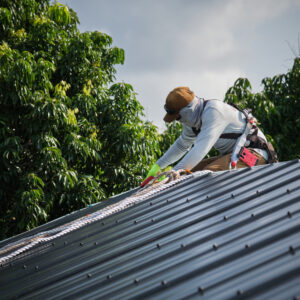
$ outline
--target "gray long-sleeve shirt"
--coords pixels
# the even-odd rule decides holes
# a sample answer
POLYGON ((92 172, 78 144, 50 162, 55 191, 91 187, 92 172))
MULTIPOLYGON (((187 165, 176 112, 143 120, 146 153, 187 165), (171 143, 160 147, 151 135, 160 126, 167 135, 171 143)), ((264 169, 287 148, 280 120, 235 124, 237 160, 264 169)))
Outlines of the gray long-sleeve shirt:
MULTIPOLYGON (((187 154, 174 168, 175 170, 184 169, 190 170, 198 164, 206 155, 213 146, 222 155, 232 152, 236 141, 235 139, 229 139, 219 138, 222 133, 243 133, 246 125, 246 119, 243 113, 231 106, 219 100, 209 100, 203 111, 203 99, 196 97, 191 103, 180 111, 181 118, 180 121, 184 126, 182 134, 169 149, 156 163, 163 168, 176 162, 187 153, 187 154), (196 135, 191 127, 201 128, 200 134, 196 135)), ((266 150, 254 149, 266 159, 268 158, 266 150)), ((258 136, 267 139, 259 129, 258 136)))

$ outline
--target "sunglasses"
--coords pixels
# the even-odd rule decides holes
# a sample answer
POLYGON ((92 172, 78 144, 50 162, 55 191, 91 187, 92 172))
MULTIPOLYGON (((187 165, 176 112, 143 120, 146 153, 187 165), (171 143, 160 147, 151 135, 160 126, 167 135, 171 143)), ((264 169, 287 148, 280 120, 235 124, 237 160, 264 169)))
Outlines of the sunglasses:
POLYGON ((170 109, 169 110, 165 104, 164 107, 164 108, 166 112, 170 115, 178 114, 178 111, 170 109))
POLYGON ((169 109, 165 106, 167 105, 164 105, 164 108, 166 112, 170 115, 171 115, 178 114, 178 117, 177 116, 176 120, 180 120, 181 118, 180 113, 179 115, 178 112, 175 110, 169 109))

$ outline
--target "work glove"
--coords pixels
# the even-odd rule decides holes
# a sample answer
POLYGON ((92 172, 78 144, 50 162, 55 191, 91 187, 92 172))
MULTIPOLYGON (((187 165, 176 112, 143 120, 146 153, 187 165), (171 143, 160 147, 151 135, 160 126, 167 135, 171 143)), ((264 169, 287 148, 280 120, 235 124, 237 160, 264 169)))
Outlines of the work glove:
POLYGON ((158 164, 154 164, 151 168, 147 175, 145 180, 140 184, 140 187, 143 187, 144 186, 160 173, 161 169, 159 165, 158 164))
MULTIPOLYGON (((154 177, 160 174, 158 173, 161 173, 161 169, 159 165, 155 164, 154 164, 151 169, 148 173, 146 178, 148 178, 152 176, 154 177), (152 173, 152 170, 154 172, 152 173), (155 175, 151 175, 153 174, 154 174, 155 175)), ((162 171, 164 172, 171 171, 173 167, 169 166, 167 167, 162 171)), ((167 176, 163 176, 158 179, 159 182, 165 179, 166 177, 167 176)))
POLYGON ((147 175, 147 178, 152 176, 155 177, 160 173, 161 169, 159 165, 155 163, 151 168, 147 175))

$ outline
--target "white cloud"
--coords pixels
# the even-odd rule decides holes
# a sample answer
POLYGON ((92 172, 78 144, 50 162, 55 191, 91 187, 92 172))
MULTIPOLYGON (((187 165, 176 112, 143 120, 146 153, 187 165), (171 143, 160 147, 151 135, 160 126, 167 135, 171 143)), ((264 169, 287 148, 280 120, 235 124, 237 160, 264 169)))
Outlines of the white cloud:
POLYGON ((191 18, 186 21, 177 34, 178 46, 173 51, 177 53, 177 59, 180 65, 187 65, 192 68, 198 64, 215 65, 215 61, 219 61, 223 60, 222 64, 232 60, 232 56, 236 55, 245 46, 240 43, 240 36, 239 32, 244 32, 245 35, 249 34, 249 30, 254 31, 263 23, 282 14, 288 9, 296 5, 300 6, 300 1, 290 0, 285 1, 279 0, 230 0, 218 2, 205 9, 205 12, 199 14, 198 10, 191 11, 191 18))
POLYGON ((278 0, 231 0, 226 2, 226 4, 223 9, 224 14, 229 21, 234 25, 238 25, 239 23, 248 24, 248 26, 252 26, 260 22, 264 22, 269 19, 276 17, 281 14, 289 8, 296 5, 300 5, 299 1, 295 0, 284 0, 286 1, 278 0))

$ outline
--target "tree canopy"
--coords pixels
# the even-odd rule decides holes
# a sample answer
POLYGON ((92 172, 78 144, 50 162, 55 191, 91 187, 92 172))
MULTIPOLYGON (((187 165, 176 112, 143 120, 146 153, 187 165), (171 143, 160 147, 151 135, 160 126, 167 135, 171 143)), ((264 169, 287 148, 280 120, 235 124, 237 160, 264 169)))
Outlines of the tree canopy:
POLYGON ((58 3, 51 4, 45 0, 2 0, 0 6, 0 197, 0 234, 2 238, 30 229, 42 223, 131 188, 137 186, 147 169, 160 153, 158 129, 150 123, 142 120, 143 110, 131 85, 124 83, 113 83, 116 71, 114 65, 124 63, 124 50, 112 46, 112 39, 109 35, 95 31, 80 33, 77 27, 78 21, 76 13, 67 7, 58 3))

